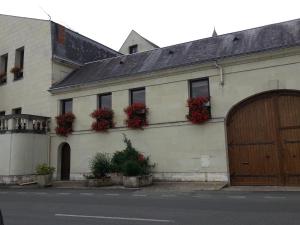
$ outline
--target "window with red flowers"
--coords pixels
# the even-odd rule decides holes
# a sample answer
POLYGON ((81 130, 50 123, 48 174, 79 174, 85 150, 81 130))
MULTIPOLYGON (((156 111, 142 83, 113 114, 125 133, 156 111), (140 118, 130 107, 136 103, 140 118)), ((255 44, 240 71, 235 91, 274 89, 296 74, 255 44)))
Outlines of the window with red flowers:
POLYGON ((75 119, 75 117, 73 113, 72 112, 69 112, 62 114, 56 117, 56 120, 57 126, 55 130, 57 135, 61 136, 65 136, 66 137, 73 132, 73 123, 75 119))
POLYGON ((102 132, 106 131, 110 128, 113 128, 114 126, 113 118, 114 114, 112 110, 108 108, 100 108, 91 113, 91 117, 95 119, 95 120, 92 124, 91 129, 97 132, 102 132))
POLYGON ((210 113, 209 90, 209 82, 208 78, 201 78, 203 79, 198 79, 189 81, 190 98, 187 101, 187 105, 189 109, 189 112, 187 116, 186 116, 188 120, 195 124, 200 124, 206 121, 211 117, 210 113))

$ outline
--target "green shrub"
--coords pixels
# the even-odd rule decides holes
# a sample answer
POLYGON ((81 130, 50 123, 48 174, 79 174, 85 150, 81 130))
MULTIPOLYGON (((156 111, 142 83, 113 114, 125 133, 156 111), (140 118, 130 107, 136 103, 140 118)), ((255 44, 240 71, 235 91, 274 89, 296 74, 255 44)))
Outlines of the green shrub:
POLYGON ((138 162, 136 161, 129 161, 125 162, 125 163, 123 167, 123 174, 126 176, 137 176, 142 174, 142 169, 138 162))
POLYGON ((114 153, 112 160, 112 170, 115 172, 122 172, 125 176, 128 172, 127 168, 128 169, 135 166, 132 166, 132 162, 139 166, 139 175, 145 175, 150 174, 151 170, 151 169, 155 166, 150 164, 150 162, 149 157, 144 157, 144 155, 142 154, 133 147, 131 141, 127 138, 125 134, 123 134, 124 137, 123 142, 125 143, 126 147, 123 151, 118 151, 114 153), (128 162, 130 162, 128 167, 127 164, 128 162))
POLYGON ((36 169, 36 173, 39 175, 46 175, 53 174, 55 170, 55 168, 47 165, 46 163, 42 164, 37 165, 36 169))
POLYGON ((108 154, 106 153, 97 153, 94 157, 90 162, 90 169, 92 173, 95 178, 101 178, 106 176, 107 174, 107 173, 111 172, 111 160, 108 154))

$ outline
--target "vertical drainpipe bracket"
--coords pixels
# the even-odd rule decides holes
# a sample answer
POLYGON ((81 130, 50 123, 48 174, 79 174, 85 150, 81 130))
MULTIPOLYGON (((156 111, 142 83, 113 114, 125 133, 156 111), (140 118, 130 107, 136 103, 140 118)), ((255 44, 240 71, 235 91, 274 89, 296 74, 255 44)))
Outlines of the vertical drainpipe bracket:
POLYGON ((215 61, 215 66, 218 70, 219 68, 220 78, 220 85, 223 86, 224 84, 224 75, 223 68, 220 64, 219 65, 217 61, 215 61))

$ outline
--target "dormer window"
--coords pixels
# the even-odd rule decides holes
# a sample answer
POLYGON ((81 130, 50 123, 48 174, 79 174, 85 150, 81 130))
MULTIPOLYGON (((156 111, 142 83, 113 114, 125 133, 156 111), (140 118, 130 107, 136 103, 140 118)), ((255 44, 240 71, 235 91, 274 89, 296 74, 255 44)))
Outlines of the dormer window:
POLYGON ((137 53, 138 51, 138 45, 131 45, 133 46, 129 46, 129 54, 137 53))

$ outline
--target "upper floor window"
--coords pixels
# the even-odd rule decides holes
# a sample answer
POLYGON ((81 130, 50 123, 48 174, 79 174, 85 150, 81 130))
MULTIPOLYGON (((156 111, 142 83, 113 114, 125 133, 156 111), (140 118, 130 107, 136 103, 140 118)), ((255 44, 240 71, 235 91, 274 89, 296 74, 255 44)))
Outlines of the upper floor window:
POLYGON ((17 114, 18 115, 22 113, 22 109, 20 106, 19 108, 15 108, 12 110, 12 114, 17 114))
POLYGON ((137 53, 138 51, 138 45, 131 45, 133 46, 129 46, 129 54, 137 53))
POLYGON ((5 111, 0 111, 0 116, 5 116, 5 111))
POLYGON ((100 108, 104 108, 111 109, 112 107, 112 94, 110 93, 106 93, 104 94, 100 94, 98 97, 98 107, 100 108))
POLYGON ((208 97, 210 96, 209 91, 209 82, 208 78, 201 78, 203 79, 190 80, 189 84, 190 94, 190 98, 203 97, 208 97))
POLYGON ((7 75, 8 59, 8 54, 4 54, 6 55, 2 55, 0 58, 0 84, 3 84, 7 82, 7 75))
POLYGON ((130 104, 137 103, 144 103, 145 105, 145 88, 137 88, 139 89, 134 89, 130 90, 130 104))
POLYGON ((66 114, 64 113, 72 112, 72 99, 63 99, 65 100, 61 100, 61 114, 66 114))
POLYGON ((17 49, 15 55, 15 66, 11 71, 14 75, 14 80, 18 80, 22 78, 23 78, 24 61, 24 47, 20 47, 22 48, 17 49))

